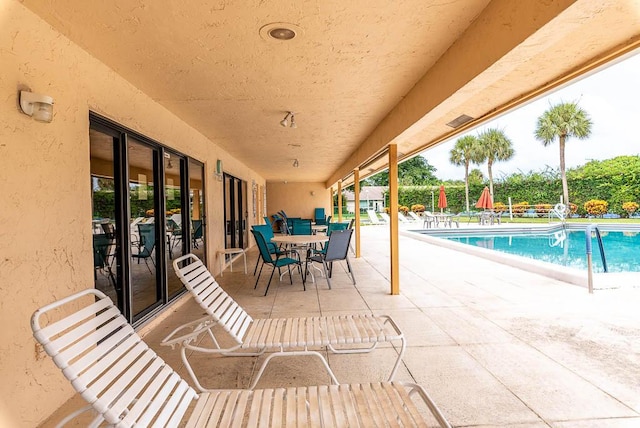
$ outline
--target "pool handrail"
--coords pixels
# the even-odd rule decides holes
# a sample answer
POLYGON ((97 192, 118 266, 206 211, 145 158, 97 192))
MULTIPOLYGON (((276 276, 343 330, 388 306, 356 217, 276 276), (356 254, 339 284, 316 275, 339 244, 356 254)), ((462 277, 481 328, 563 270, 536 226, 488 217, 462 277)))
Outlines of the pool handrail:
POLYGON ((601 257, 603 265, 603 269, 606 274, 608 269, 601 235, 597 224, 588 224, 585 230, 586 254, 587 258, 588 270, 588 283, 589 293, 593 293, 593 283, 592 260, 592 245, 591 241, 592 235, 592 231, 595 231, 601 257))

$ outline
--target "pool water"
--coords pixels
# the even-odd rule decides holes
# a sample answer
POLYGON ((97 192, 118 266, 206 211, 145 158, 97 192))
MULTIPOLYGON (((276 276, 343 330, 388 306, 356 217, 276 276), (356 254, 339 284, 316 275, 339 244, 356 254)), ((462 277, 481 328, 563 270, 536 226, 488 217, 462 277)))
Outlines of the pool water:
MULTIPOLYGON (((585 230, 560 230, 552 233, 524 232, 505 235, 466 236, 437 234, 431 235, 461 243, 484 248, 578 269, 583 270, 587 269, 585 230)), ((623 231, 601 231, 602 240, 609 272, 640 272, 640 233, 636 231, 631 232, 623 231)), ((592 263, 594 272, 604 272, 598 244, 594 234, 592 238, 592 263)))

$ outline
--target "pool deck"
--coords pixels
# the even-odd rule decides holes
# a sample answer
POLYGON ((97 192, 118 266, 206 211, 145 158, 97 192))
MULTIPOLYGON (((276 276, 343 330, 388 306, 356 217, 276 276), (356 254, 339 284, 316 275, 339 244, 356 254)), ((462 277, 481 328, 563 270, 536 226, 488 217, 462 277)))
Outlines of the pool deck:
MULTIPOLYGON (((351 260, 358 284, 352 285, 340 264, 334 268, 333 289, 329 291, 323 278, 303 291, 299 276, 291 286, 287 279, 272 284, 267 296, 263 297, 266 279, 254 290, 254 277, 237 269, 218 278, 221 285, 255 317, 281 317, 365 313, 390 314, 407 335, 408 347, 396 379, 418 382, 427 389, 452 425, 459 427, 577 428, 598 427, 630 428, 640 426, 640 288, 606 289, 590 294, 582 287, 401 235, 400 240, 400 296, 389 296, 389 232, 386 226, 362 226, 362 258, 351 260)), ((264 357, 208 357, 194 356, 194 365, 199 368, 204 383, 215 388, 247 388, 264 357)), ((386 345, 369 355, 327 355, 330 365, 341 383, 383 380, 397 355, 397 349, 386 345)), ((200 317, 202 311, 186 296, 151 325, 140 330, 146 341, 182 375, 187 376, 177 351, 159 345, 160 340, 177 325, 200 317)), ((305 357, 294 357, 272 362, 257 387, 326 384, 330 380, 317 362, 305 357)), ((44 426, 49 426, 81 403, 76 397, 60 409, 44 426)), ((253 249, 248 255, 252 267, 257 253, 253 249)))

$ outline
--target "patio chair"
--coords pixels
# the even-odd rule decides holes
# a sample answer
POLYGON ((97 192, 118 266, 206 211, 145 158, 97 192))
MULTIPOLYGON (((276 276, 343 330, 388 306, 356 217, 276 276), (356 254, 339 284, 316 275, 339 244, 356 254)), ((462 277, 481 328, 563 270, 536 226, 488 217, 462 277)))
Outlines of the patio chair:
MULTIPOLYGON (((276 244, 272 243, 270 239, 274 237, 273 229, 267 225, 253 225, 252 229, 262 234, 265 240, 268 249, 271 254, 279 255, 283 255, 288 252, 279 248, 276 244)), ((259 252, 258 255, 255 268, 254 269, 254 276, 256 275, 258 267, 262 258, 261 254, 259 252)))
POLYGON ((292 221, 291 226, 292 226, 291 231, 291 235, 311 235, 312 233, 311 220, 307 219, 298 219, 292 221))
POLYGON ((155 262, 152 256, 156 244, 155 237, 155 223, 137 223, 140 241, 134 244, 137 244, 138 251, 136 254, 132 254, 131 257, 137 259, 139 264, 141 259, 144 260, 146 266, 151 274, 153 273, 148 263, 148 259, 150 259, 155 268, 155 262))
POLYGON ((202 220, 192 220, 192 238, 193 248, 199 248, 198 245, 198 241, 203 239, 203 224, 202 220))
POLYGON ((438 223, 438 221, 436 217, 431 212, 427 211, 423 212, 423 228, 426 228, 437 227, 438 223))
POLYGON ((379 214, 383 221, 381 222, 385 224, 390 224, 391 220, 390 221, 390 217, 387 213, 383 212, 379 214))
MULTIPOLYGON (((281 252, 275 253, 275 258, 274 260, 273 255, 268 248, 264 236, 259 232, 253 229, 251 231, 255 239, 263 262, 260 268, 254 287, 254 289, 257 287, 264 265, 267 264, 272 266, 272 271, 264 295, 266 296, 275 271, 277 269, 281 278, 281 268, 287 266, 291 284, 293 284, 290 266, 296 264, 300 271, 301 277, 302 275, 300 260, 289 257, 286 257, 285 253, 281 252)), ((303 281, 303 289, 305 288, 304 279, 303 281)))
POLYGON ((316 225, 323 225, 327 224, 327 222, 325 216, 325 212, 324 208, 315 208, 314 213, 314 221, 316 225))
POLYGON ((391 342, 400 342, 400 351, 388 379, 393 380, 405 351, 406 343, 405 337, 396 324, 389 316, 362 314, 271 319, 254 319, 222 289, 196 255, 189 254, 175 260, 173 264, 176 274, 197 302, 206 312, 207 316, 178 327, 162 341, 163 345, 181 345, 182 359, 195 384, 200 390, 205 391, 199 382, 187 358, 187 351, 196 351, 227 356, 256 356, 268 351, 275 351, 266 358, 250 388, 255 387, 271 358, 301 355, 315 356, 321 359, 333 382, 337 381, 325 358, 319 352, 308 349, 326 347, 333 353, 367 353, 373 351, 379 343, 391 342), (221 348, 212 329, 217 323, 236 343, 228 348, 221 348), (212 345, 207 347, 197 337, 205 333, 210 337, 212 345))
POLYGON ((381 382, 366 384, 312 386, 282 389, 242 390, 227 389, 198 393, 143 341, 105 294, 95 289, 87 289, 36 310, 31 319, 31 326, 34 336, 74 388, 90 405, 64 418, 59 427, 85 411, 93 410, 96 416, 89 426, 96 427, 104 422, 120 428, 153 426, 162 427, 186 426, 191 427, 217 426, 228 427, 336 425, 368 426, 426 426, 427 421, 417 406, 425 405, 441 427, 450 427, 444 416, 425 390, 417 384, 402 382, 381 382))
POLYGON ((418 223, 424 220, 418 216, 415 212, 411 211, 409 211, 408 214, 410 216, 410 220, 411 220, 418 223))
POLYGON ((367 213, 371 224, 382 224, 375 211, 373 210, 367 210, 367 213))
POLYGON ((411 223, 411 219, 410 221, 402 212, 398 212, 398 218, 400 223, 407 224, 411 223))
POLYGON ((331 235, 327 244, 322 251, 317 251, 311 250, 305 262, 305 272, 307 272, 307 266, 309 262, 315 262, 323 264, 323 271, 330 290, 331 286, 330 278, 332 274, 333 263, 336 261, 345 261, 354 286, 356 283, 355 277, 348 258, 348 254, 349 246, 353 229, 345 229, 347 230, 334 231, 331 235))

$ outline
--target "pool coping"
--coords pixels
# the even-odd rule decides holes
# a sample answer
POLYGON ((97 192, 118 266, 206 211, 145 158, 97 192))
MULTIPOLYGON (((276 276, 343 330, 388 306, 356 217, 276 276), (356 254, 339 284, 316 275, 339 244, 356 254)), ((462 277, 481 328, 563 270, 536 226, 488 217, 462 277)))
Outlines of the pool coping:
MULTIPOLYGON (((551 225, 539 224, 525 225, 521 224, 505 227, 501 225, 490 227, 470 227, 451 229, 414 229, 398 231, 401 235, 442 247, 472 255, 565 282, 583 287, 588 289, 588 275, 586 271, 510 254, 439 238, 430 234, 463 234, 467 235, 491 233, 497 235, 526 231, 552 232, 562 229, 562 223, 549 224, 551 225)), ((593 279, 594 289, 600 289, 621 288, 631 284, 640 284, 640 273, 633 272, 593 273, 593 279)), ((623 225, 610 223, 605 225, 597 225, 602 230, 615 230, 623 225)), ((565 224, 566 228, 572 230, 585 228, 588 224, 565 224)), ((625 229, 636 229, 640 232, 640 224, 636 227, 631 227, 624 225, 625 229)))

